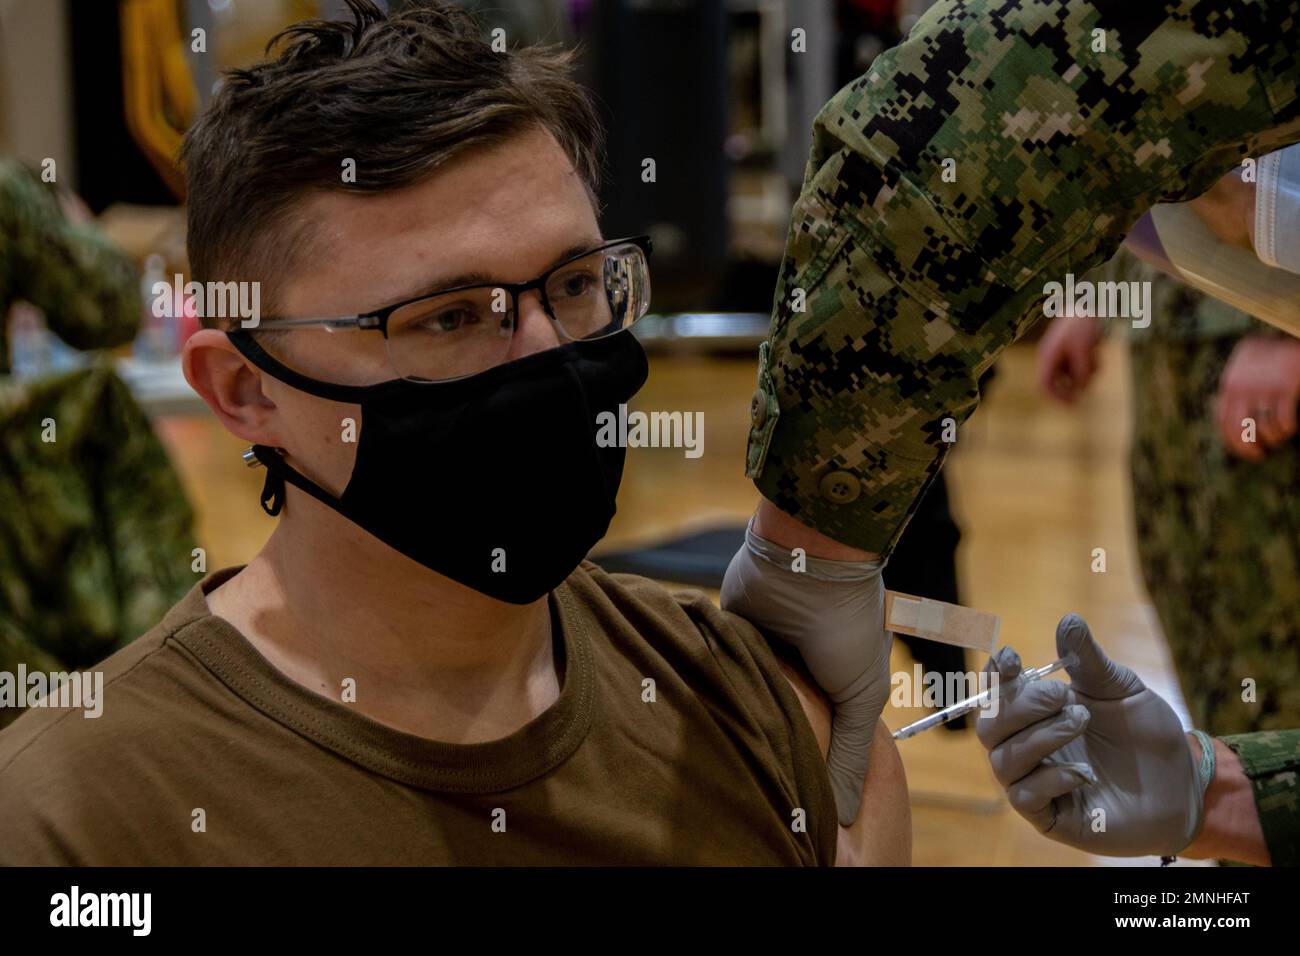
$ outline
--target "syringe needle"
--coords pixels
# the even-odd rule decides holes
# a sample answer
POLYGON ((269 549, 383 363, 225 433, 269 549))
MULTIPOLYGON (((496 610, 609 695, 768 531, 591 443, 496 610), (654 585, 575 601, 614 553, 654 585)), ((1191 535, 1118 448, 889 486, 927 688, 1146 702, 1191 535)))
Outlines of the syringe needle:
MULTIPOLYGON (((940 710, 900 729, 893 734, 894 739, 906 739, 931 728, 951 721, 982 706, 992 698, 991 688, 940 710)), ((1028 681, 1037 680, 1077 663, 1077 656, 1073 652, 1047 665, 1037 668, 1031 668, 1022 672, 1024 679, 1028 681)))

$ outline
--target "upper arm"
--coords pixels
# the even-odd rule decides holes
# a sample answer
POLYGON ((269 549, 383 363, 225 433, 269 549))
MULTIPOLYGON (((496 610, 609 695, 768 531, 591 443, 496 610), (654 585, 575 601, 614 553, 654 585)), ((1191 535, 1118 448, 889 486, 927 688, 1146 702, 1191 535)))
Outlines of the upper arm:
POLYGON ((0 230, 7 240, 3 245, 15 283, 14 294, 43 310, 50 329, 70 345, 79 349, 108 348, 131 341, 139 325, 143 308, 134 263, 93 225, 67 222, 52 191, 17 163, 0 164, 0 230))
MULTIPOLYGON (((910 804, 904 769, 895 743, 885 722, 882 718, 877 722, 868 771, 865 777, 863 794, 857 817, 852 826, 839 828, 836 866, 911 865, 911 829, 910 804)), ((823 692, 804 675, 783 660, 778 660, 782 672, 794 690, 817 739, 823 756, 828 753, 831 731, 831 707, 823 692)))

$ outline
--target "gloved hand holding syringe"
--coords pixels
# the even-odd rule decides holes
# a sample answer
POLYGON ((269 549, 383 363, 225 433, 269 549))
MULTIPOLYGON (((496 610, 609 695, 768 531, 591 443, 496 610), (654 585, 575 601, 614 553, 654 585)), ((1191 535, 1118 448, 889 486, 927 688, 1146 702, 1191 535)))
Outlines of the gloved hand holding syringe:
MULTIPOLYGON (((996 686, 947 707, 903 727, 893 733, 894 739, 905 739, 983 707, 991 703, 996 696, 996 686)), ((1072 652, 1051 663, 1038 668, 1030 668, 1022 671, 1023 680, 1031 681, 1040 679, 1057 671, 1077 664, 1077 656, 1072 652)))

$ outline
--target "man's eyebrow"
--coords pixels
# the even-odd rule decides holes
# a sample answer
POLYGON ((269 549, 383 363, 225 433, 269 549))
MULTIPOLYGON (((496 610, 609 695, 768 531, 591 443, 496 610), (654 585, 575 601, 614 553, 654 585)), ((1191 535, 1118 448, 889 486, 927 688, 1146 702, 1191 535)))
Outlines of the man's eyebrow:
MULTIPOLYGON (((463 273, 438 279, 434 282, 426 283, 393 301, 404 301, 430 295, 441 291, 469 285, 503 285, 507 284, 485 273, 476 271, 463 273)), ((602 238, 596 237, 571 244, 548 264, 547 269, 553 268, 566 260, 599 247, 606 241, 602 238)))

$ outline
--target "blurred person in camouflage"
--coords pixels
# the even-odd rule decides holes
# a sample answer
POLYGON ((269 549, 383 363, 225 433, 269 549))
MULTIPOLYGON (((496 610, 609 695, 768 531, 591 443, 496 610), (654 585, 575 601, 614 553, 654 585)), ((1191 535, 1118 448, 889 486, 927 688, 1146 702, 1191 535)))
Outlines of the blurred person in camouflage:
MULTIPOLYGON (((71 346, 85 350, 111 347, 131 342, 140 323, 142 307, 134 264, 89 220, 89 213, 77 198, 42 180, 40 173, 13 159, 0 159, 0 276, 0 313, 6 314, 15 301, 24 300, 43 310, 50 328, 71 346)), ((11 371, 7 336, 0 336, 0 374, 11 371)))
POLYGON ((1300 444, 1296 438, 1296 404, 1300 396, 1300 341, 1173 279, 1124 251, 1084 278, 1094 282, 1151 282, 1151 322, 1144 327, 1087 316, 1054 318, 1038 349, 1038 384, 1049 397, 1074 403, 1098 369, 1097 349, 1107 328, 1128 333, 1134 408, 1131 472, 1137 547, 1147 591, 1157 611, 1194 725, 1222 735, 1300 726, 1300 501, 1295 492, 1300 473, 1300 444))
MULTIPOLYGON (((60 673, 89 667, 141 633, 192 584, 192 513, 165 451, 127 387, 104 361, 64 374, 24 381, 7 380, 10 362, 7 337, 0 334, 0 672, 60 673)), ((87 350, 129 343, 140 325, 142 309, 136 267, 90 221, 85 207, 18 161, 0 159, 0 318, 19 300, 42 309, 48 327, 72 347, 87 350)), ((0 727, 19 716, 21 708, 0 705, 0 727)))

